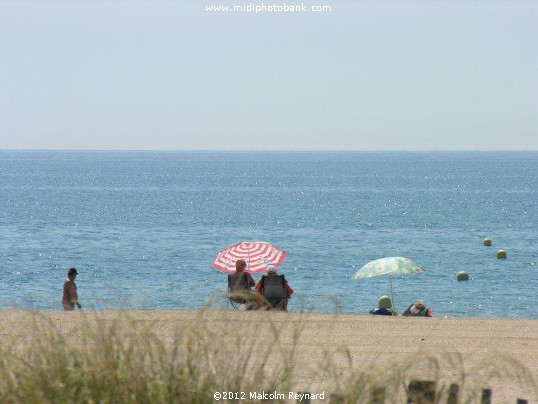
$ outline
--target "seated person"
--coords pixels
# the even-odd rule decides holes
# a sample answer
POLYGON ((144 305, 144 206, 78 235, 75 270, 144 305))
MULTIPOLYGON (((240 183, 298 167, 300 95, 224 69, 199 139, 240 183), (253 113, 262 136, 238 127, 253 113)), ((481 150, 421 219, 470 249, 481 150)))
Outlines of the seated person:
POLYGON ((433 310, 426 307, 423 302, 417 301, 416 302, 412 304, 406 309, 402 315, 403 316, 417 316, 432 317, 433 315, 433 310))
POLYGON ((245 271, 246 267, 246 262, 243 260, 236 260, 236 273, 228 275, 229 298, 232 303, 245 304, 247 310, 254 308, 253 301, 249 295, 253 295, 251 289, 255 284, 251 274, 245 271))
MULTIPOLYGON (((258 282, 255 288, 256 293, 262 296, 270 306, 270 308, 276 308, 285 311, 287 310, 287 302, 294 292, 283 275, 277 275, 277 269, 272 265, 268 267, 267 275, 264 275, 258 282), (271 292, 268 292, 268 288, 265 288, 266 284, 271 284, 271 292), (273 292, 276 296, 272 296, 273 292)), ((259 301, 261 307, 264 303, 259 301)))
POLYGON ((254 280, 249 272, 245 272, 247 266, 246 261, 240 259, 236 261, 236 271, 234 275, 237 278, 244 277, 245 280, 247 285, 247 289, 250 290, 255 284, 254 280))
POLYGON ((391 300, 389 296, 383 295, 378 300, 378 308, 374 309, 372 309, 369 313, 369 314, 378 315, 382 315, 397 316, 398 314, 392 308, 392 304, 391 300))

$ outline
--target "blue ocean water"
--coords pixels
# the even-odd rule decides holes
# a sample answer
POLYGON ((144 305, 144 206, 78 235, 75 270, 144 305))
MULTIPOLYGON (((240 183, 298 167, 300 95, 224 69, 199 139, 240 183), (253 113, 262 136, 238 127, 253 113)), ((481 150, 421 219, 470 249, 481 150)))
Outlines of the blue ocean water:
POLYGON ((210 265, 218 249, 244 240, 267 240, 286 250, 289 256, 280 268, 296 291, 288 307, 292 311, 366 313, 376 304, 378 296, 390 293, 387 276, 358 281, 352 275, 370 260, 387 256, 408 256, 426 269, 422 274, 393 278, 395 306, 400 311, 419 298, 439 316, 538 318, 538 232, 538 152, 459 153, 251 152, 151 152, 0 151, 0 308, 60 310, 62 286, 68 267, 77 266, 79 295, 86 308, 96 310, 128 308, 146 310, 225 308, 226 277, 210 265), (470 282, 457 282, 455 274, 463 269, 471 275, 470 282), (496 251, 501 248, 508 252, 507 260, 496 260, 496 251), (481 246, 485 236, 492 239, 493 247, 481 246))

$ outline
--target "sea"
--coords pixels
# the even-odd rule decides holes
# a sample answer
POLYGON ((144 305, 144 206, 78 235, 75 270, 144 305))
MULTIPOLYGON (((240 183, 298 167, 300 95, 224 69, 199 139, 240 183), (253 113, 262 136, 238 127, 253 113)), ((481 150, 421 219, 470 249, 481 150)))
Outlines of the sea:
POLYGON ((401 312, 417 299, 433 309, 435 317, 500 317, 538 319, 538 152, 296 152, 142 151, 0 151, 0 308, 46 311, 61 310, 62 288, 68 268, 76 266, 78 293, 85 310, 227 310, 227 277, 211 265, 219 249, 243 241, 269 241, 287 252, 287 258, 278 268, 295 292, 287 307, 294 312, 366 314, 376 306, 379 295, 393 294, 395 310, 401 312), (424 273, 401 276, 380 276, 359 281, 353 275, 369 261, 390 256, 405 256, 424 268, 424 273), (458 282, 455 275, 460 271, 468 272, 470 281, 458 282), (507 259, 496 259, 499 248, 507 251, 507 259), (483 246, 484 237, 492 239, 492 247, 483 246))

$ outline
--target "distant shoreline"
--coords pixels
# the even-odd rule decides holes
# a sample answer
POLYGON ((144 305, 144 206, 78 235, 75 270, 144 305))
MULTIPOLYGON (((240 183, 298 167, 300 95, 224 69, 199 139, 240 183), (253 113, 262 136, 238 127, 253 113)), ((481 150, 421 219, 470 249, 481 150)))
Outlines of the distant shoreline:
MULTIPOLYGON (((167 316, 173 313, 184 313, 187 317, 194 313, 199 316, 201 312, 211 316, 211 313, 238 313, 243 311, 241 310, 235 311, 223 309, 221 305, 220 307, 215 307, 195 309, 191 308, 181 309, 134 309, 130 308, 106 309, 95 309, 84 307, 82 311, 78 309, 71 313, 74 315, 81 314, 83 315, 112 316, 124 313, 132 314, 138 317, 142 317, 146 314, 153 316, 167 316)), ((294 319, 298 316, 318 316, 331 318, 338 317, 345 318, 349 321, 348 317, 355 318, 359 318, 364 317, 369 318, 373 317, 366 312, 362 313, 357 313, 342 311, 332 312, 303 311, 291 309, 286 314, 294 319)), ((538 322, 538 318, 530 317, 501 317, 489 316, 485 317, 471 316, 439 316, 434 312, 432 319, 473 321, 509 321, 513 320, 518 321, 523 321, 538 322)), ((7 308, 0 308, 0 314, 5 313, 18 313, 26 315, 34 314, 46 316, 65 312, 60 306, 56 309, 33 309, 6 307, 7 308)), ((397 317, 402 317, 403 308, 399 308, 397 317)))

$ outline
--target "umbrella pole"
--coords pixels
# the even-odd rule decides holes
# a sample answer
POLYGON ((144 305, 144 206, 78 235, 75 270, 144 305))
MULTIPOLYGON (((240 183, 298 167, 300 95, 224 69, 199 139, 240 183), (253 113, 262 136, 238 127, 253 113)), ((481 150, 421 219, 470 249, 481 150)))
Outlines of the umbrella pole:
POLYGON ((395 312, 396 311, 394 298, 393 295, 392 277, 389 273, 390 289, 391 292, 392 308, 395 312))

